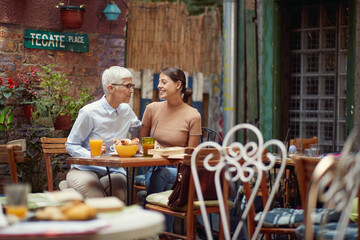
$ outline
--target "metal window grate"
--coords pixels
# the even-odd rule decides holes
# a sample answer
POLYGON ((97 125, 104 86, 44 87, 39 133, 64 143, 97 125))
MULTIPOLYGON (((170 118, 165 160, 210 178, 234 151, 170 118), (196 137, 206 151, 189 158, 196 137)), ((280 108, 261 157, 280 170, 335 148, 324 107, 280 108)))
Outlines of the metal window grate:
POLYGON ((291 138, 306 138, 318 136, 320 149, 323 153, 327 152, 338 151, 341 149, 345 140, 345 126, 346 118, 345 114, 346 94, 346 67, 348 32, 347 28, 348 20, 348 11, 347 4, 343 2, 341 3, 335 3, 296 7, 292 9, 291 19, 290 66, 290 99, 289 103, 290 131, 291 138))

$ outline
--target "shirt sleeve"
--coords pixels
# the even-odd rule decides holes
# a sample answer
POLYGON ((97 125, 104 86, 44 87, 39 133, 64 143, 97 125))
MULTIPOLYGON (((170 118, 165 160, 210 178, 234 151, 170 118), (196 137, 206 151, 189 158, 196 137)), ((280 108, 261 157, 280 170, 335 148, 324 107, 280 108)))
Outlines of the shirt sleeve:
POLYGON ((93 128, 93 122, 91 118, 87 112, 83 109, 81 109, 69 135, 66 144, 65 142, 66 149, 69 154, 74 157, 89 157, 91 156, 90 151, 90 149, 84 148, 83 143, 87 138, 91 132, 93 128))
POLYGON ((202 135, 201 128, 201 116, 197 110, 190 122, 189 135, 202 135))
POLYGON ((144 112, 142 120, 142 125, 144 125, 146 127, 151 127, 151 121, 152 111, 151 104, 149 105, 147 105, 144 112))

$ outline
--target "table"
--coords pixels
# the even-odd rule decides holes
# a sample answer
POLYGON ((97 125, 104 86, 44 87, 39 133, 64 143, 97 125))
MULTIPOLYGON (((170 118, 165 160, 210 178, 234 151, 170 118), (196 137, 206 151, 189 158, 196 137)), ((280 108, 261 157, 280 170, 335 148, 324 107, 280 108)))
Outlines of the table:
POLYGON ((143 209, 139 206, 130 206, 121 211, 102 213, 98 213, 97 218, 98 219, 86 221, 36 221, 22 222, 6 227, 0 229, 0 239, 55 239, 97 240, 120 239, 138 239, 149 238, 155 236, 164 230, 164 225, 165 217, 160 213, 143 209))
POLYGON ((127 205, 131 204, 133 201, 132 190, 130 191, 129 185, 132 186, 133 184, 133 175, 130 183, 129 181, 129 168, 134 167, 158 166, 171 165, 177 164, 183 160, 181 159, 174 159, 170 160, 162 157, 158 157, 154 158, 148 157, 138 156, 126 158, 118 157, 120 156, 104 155, 106 156, 94 157, 70 157, 65 161, 69 164, 91 165, 98 166, 103 166, 107 167, 108 173, 109 175, 109 167, 122 167, 126 169, 127 174, 126 179, 127 177, 127 205))

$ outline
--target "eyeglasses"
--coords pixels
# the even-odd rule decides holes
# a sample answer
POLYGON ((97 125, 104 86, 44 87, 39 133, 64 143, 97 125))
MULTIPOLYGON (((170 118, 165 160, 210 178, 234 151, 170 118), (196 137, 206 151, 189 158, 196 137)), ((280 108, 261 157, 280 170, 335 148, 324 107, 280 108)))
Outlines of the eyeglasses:
POLYGON ((134 88, 133 89, 135 88, 135 84, 110 84, 112 85, 116 85, 114 86, 119 85, 125 87, 128 89, 134 88))

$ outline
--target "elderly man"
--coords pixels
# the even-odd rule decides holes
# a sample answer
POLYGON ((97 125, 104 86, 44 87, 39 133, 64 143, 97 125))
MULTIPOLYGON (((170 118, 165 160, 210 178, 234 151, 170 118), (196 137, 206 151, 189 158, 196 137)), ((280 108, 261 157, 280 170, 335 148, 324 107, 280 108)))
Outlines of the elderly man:
MULTIPOLYGON (((101 137, 105 146, 102 151, 105 153, 110 151, 110 147, 113 143, 114 138, 121 139, 126 137, 128 133, 138 137, 141 125, 141 123, 128 104, 134 88, 131 72, 125 68, 116 66, 112 66, 104 71, 102 77, 102 84, 105 95, 99 100, 85 106, 81 109, 67 140, 66 144, 66 148, 70 155, 74 157, 90 157, 90 148, 89 139, 93 137, 101 137)), ((66 178, 68 187, 73 188, 83 194, 86 198, 97 197, 101 197, 109 195, 109 182, 105 167, 95 166, 73 165, 66 178)), ((126 171, 122 168, 110 168, 113 195, 124 201, 126 190, 126 171)))

